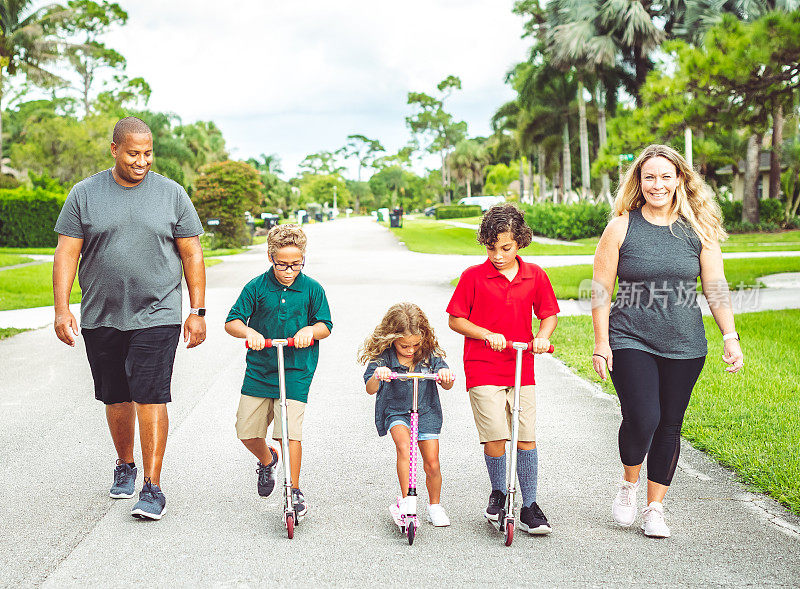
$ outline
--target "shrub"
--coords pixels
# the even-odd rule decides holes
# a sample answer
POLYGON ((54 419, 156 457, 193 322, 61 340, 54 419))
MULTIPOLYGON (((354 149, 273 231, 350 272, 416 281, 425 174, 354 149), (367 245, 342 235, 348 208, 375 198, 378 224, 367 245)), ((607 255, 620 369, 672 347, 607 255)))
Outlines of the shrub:
POLYGON ((226 161, 208 164, 200 169, 201 174, 196 181, 192 198, 200 219, 219 218, 219 224, 210 228, 215 234, 215 247, 237 247, 251 243, 251 234, 245 223, 245 210, 252 210, 257 207, 261 196, 261 185, 258 172, 249 165, 243 162, 226 161))
POLYGON ((435 219, 447 219, 480 216, 482 213, 482 208, 478 205, 447 205, 443 206, 440 206, 435 209, 435 219))
POLYGON ((11 247, 52 247, 57 245, 57 235, 53 230, 66 196, 63 192, 45 190, 38 188, 32 189, 24 187, 11 189, 0 189, 0 246, 11 247))
POLYGON ((752 232, 756 231, 769 232, 778 230, 784 219, 784 203, 778 199, 765 199, 758 202, 760 223, 755 224, 742 221, 742 201, 719 200, 723 218, 723 224, 726 230, 731 233, 752 232))
POLYGON ((540 203, 533 205, 520 205, 526 221, 535 234, 555 239, 572 240, 590 237, 599 236, 607 225, 610 213, 610 207, 604 203, 596 204, 586 203, 564 204, 540 203))
POLYGON ((784 221, 784 203, 778 199, 766 199, 759 202, 759 207, 760 221, 763 223, 769 223, 778 225, 784 221))

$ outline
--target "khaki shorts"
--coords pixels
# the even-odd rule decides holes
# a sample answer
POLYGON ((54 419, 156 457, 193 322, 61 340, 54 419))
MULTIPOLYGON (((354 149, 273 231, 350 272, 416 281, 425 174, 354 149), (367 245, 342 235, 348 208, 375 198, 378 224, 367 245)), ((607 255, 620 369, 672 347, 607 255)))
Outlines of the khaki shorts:
MULTIPOLYGON (((273 439, 277 440, 282 439, 280 399, 256 397, 242 394, 240 398, 236 419, 236 431, 239 439, 266 438, 268 425, 274 420, 275 424, 273 428, 273 439)), ((294 400, 288 398, 288 439, 302 441, 302 425, 306 403, 294 400)))
MULTIPOLYGON (((470 388, 468 392, 475 422, 479 435, 480 443, 501 440, 510 440, 514 387, 503 387, 491 385, 483 385, 470 388)), ((519 441, 526 442, 535 442, 536 403, 535 398, 535 385, 521 386, 520 392, 519 441)))

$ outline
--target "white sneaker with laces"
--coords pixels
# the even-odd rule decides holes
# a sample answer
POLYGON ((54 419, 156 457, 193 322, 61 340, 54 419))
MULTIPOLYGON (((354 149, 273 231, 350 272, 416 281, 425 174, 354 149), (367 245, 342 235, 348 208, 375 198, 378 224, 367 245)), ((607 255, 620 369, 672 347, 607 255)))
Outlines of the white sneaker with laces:
POLYGON ((619 526, 628 527, 632 525, 636 517, 637 510, 636 501, 636 493, 640 482, 632 483, 623 479, 620 480, 618 492, 612 504, 612 513, 614 520, 619 526))
POLYGON ((665 522, 663 505, 659 502, 653 501, 643 511, 643 523, 641 527, 645 535, 651 537, 665 538, 670 537, 671 533, 665 522))
POLYGON ((401 497, 398 497, 395 503, 391 504, 389 507, 389 511, 394 521, 398 526, 402 524, 400 503, 402 499, 401 497))
POLYGON ((444 527, 450 525, 450 521, 443 507, 439 504, 429 504, 427 511, 427 520, 433 525, 437 527, 444 527))

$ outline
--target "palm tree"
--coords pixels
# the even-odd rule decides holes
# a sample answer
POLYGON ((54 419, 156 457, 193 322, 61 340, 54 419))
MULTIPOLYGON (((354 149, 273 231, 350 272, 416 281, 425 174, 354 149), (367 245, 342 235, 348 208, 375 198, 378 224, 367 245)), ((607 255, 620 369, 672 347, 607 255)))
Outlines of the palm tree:
POLYGON ((482 183, 484 169, 490 162, 488 150, 482 143, 476 140, 464 139, 457 143, 453 151, 447 157, 447 166, 456 181, 465 183, 467 197, 471 197, 471 187, 473 183, 482 183))
MULTIPOLYGON (((43 67, 59 58, 60 43, 56 36, 56 25, 67 13, 63 7, 57 4, 51 4, 33 9, 34 2, 30 0, 0 0, 0 105, 2 102, 7 78, 20 72, 34 83, 45 85, 57 83, 62 84, 66 82, 62 79, 43 67)), ((2 123, 0 119, 0 163, 2 160, 2 123)))
POLYGON ((561 135, 562 163, 561 183, 562 189, 562 201, 572 192, 571 173, 570 135, 569 123, 576 108, 575 101, 578 84, 576 78, 570 73, 560 72, 550 65, 529 65, 520 75, 518 86, 520 103, 526 112, 526 120, 521 121, 521 126, 525 129, 524 133, 542 140, 552 136, 556 127, 561 135))

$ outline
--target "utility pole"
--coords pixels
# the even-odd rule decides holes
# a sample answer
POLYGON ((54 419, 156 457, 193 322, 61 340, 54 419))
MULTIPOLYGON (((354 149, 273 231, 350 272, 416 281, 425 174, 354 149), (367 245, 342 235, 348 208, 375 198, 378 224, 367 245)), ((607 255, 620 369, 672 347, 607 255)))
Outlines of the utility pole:
POLYGON ((692 137, 692 132, 691 128, 687 126, 685 129, 685 158, 688 164, 689 168, 693 168, 693 160, 692 137))

